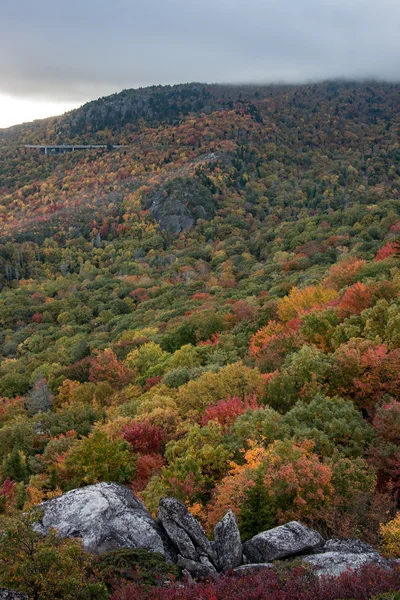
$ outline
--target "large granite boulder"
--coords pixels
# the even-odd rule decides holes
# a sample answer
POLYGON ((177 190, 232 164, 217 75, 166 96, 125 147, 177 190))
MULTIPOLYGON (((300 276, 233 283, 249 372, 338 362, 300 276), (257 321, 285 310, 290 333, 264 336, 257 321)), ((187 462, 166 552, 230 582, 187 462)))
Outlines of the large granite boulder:
POLYGON ((130 488, 113 483, 100 483, 71 491, 41 504, 43 515, 42 519, 36 526, 37 530, 45 534, 52 528, 56 529, 62 537, 78 537, 82 539, 85 548, 88 552, 100 553, 121 548, 143 548, 153 552, 158 552, 169 558, 168 542, 162 530, 144 506, 136 497, 130 488))
POLYGON ((311 565, 315 568, 316 575, 320 577, 325 576, 331 576, 336 577, 348 570, 355 571, 362 567, 370 564, 374 564, 382 566, 389 566, 391 562, 381 557, 377 552, 359 553, 334 552, 332 551, 319 554, 315 554, 307 556, 302 556, 301 560, 311 565))
POLYGON ((314 530, 307 527, 296 521, 292 521, 284 525, 261 533, 255 536, 243 545, 243 551, 249 562, 256 563, 265 563, 284 558, 313 552, 324 545, 324 541, 321 535, 314 530))
POLYGON ((16 590, 11 590, 4 588, 0 588, 0 600, 29 600, 27 595, 25 593, 14 591, 16 590))
POLYGON ((216 555, 203 529, 199 523, 181 502, 173 498, 162 498, 159 504, 158 517, 167 534, 181 556, 190 560, 199 561, 202 556, 210 560, 215 567, 217 563, 216 555))
POLYGON ((202 579, 215 577, 217 575, 217 571, 210 561, 204 557, 200 557, 199 561, 194 561, 178 555, 177 564, 194 579, 202 579))
POLYGON ((242 564, 242 550, 241 537, 234 513, 230 510, 216 526, 214 530, 214 535, 215 543, 214 547, 217 555, 219 569, 223 571, 234 569, 242 564))
POLYGON ((339 552, 350 554, 361 554, 372 553, 379 554, 379 552, 370 545, 358 539, 347 539, 333 538, 327 540, 322 548, 317 549, 314 553, 339 552))

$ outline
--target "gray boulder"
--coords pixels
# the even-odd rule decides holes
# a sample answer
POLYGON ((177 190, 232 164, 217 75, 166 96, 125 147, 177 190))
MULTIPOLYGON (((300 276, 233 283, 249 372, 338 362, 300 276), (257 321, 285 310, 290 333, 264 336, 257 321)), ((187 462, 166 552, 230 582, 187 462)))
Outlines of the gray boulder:
POLYGON ((234 513, 230 510, 216 526, 214 530, 215 548, 217 554, 219 570, 224 571, 238 567, 242 564, 242 547, 240 534, 234 513))
POLYGON ((0 600, 29 600, 28 596, 24 593, 11 590, 4 588, 0 588, 0 600))
POLYGON ((187 178, 185 179, 178 178, 169 181, 166 185, 151 191, 143 200, 143 207, 150 210, 151 215, 159 224, 161 229, 165 230, 169 233, 178 233, 193 228, 198 219, 210 219, 214 216, 216 207, 211 191, 195 178, 187 178))
POLYGON ((254 563, 264 563, 301 554, 306 554, 314 551, 324 545, 324 540, 320 534, 296 521, 292 521, 284 525, 261 533, 255 536, 243 545, 243 550, 248 560, 254 563))
POLYGON ((373 552, 363 553, 326 552, 321 554, 316 554, 300 557, 303 561, 315 567, 316 573, 319 577, 326 576, 331 576, 336 577, 348 570, 354 571, 366 565, 375 564, 382 566, 389 566, 391 562, 386 560, 377 553, 373 552))
POLYGON ((253 564, 248 564, 242 565, 234 569, 235 574, 236 573, 245 573, 251 571, 258 570, 265 570, 274 568, 274 565, 271 563, 255 563, 253 564))
POLYGON ((200 562, 200 557, 205 557, 210 560, 213 565, 217 566, 217 557, 203 529, 196 519, 188 511, 184 504, 173 498, 162 498, 159 504, 158 517, 168 536, 182 557, 196 562, 200 562))
POLYGON ((121 548, 143 548, 153 552, 158 552, 169 557, 168 542, 161 529, 144 506, 129 488, 113 483, 99 483, 65 493, 61 496, 42 503, 43 516, 41 522, 36 525, 36 529, 45 535, 51 528, 55 528, 62 537, 78 537, 82 539, 85 549, 90 552, 100 553, 121 548))
POLYGON ((333 538, 328 540, 327 540, 323 547, 316 550, 316 553, 336 552, 340 552, 348 554, 359 554, 372 553, 379 554, 377 550, 370 545, 358 539, 345 539, 333 538))
POLYGON ((205 557, 201 557, 199 561, 195 561, 184 557, 178 554, 177 563, 183 570, 188 572, 193 579, 201 579, 213 577, 217 574, 217 572, 213 565, 205 557))

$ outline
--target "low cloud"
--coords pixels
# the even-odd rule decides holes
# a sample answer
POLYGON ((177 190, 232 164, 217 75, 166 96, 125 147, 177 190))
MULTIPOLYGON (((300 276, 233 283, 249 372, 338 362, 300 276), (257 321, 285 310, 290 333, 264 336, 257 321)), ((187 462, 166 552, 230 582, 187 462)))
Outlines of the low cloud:
POLYGON ((52 0, 3 0, 0 27, 0 92, 16 96, 67 102, 79 102, 131 87, 192 81, 217 82, 297 82, 338 77, 400 80, 400 3, 396 0, 220 0, 75 0, 63 2, 52 0))

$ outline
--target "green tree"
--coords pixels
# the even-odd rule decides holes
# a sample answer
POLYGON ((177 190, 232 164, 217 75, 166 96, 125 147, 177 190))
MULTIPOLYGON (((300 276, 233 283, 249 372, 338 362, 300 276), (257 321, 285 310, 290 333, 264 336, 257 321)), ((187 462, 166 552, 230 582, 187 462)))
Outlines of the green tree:
POLYGON ((338 397, 329 398, 322 394, 317 394, 311 402, 307 403, 301 400, 282 418, 282 424, 287 427, 287 433, 299 440, 304 439, 310 439, 315 442, 317 451, 325 456, 331 456, 337 449, 346 456, 353 457, 362 456, 368 444, 372 439, 373 435, 372 429, 364 420, 361 414, 355 407, 352 402, 338 397))
POLYGON ((2 517, 0 523, 2 534, 0 549, 0 585, 27 593, 31 600, 52 600, 56 599, 65 600, 105 600, 109 597, 105 587, 102 583, 95 582, 89 575, 92 559, 83 549, 80 541, 75 539, 63 539, 53 530, 46 537, 34 530, 33 525, 40 519, 40 511, 36 511, 20 513, 2 517))
POLYGON ((104 481, 108 482, 125 483, 133 479, 136 471, 135 457, 131 452, 131 448, 127 441, 121 440, 112 440, 103 432, 96 430, 89 435, 89 437, 78 440, 67 454, 65 460, 65 465, 69 474, 69 483, 68 487, 72 488, 104 481))
POLYGON ((28 471, 26 463, 26 458, 24 454, 21 450, 14 448, 11 453, 7 455, 3 461, 1 468, 1 472, 4 478, 8 477, 12 480, 18 482, 22 482, 27 483, 28 479, 28 471))

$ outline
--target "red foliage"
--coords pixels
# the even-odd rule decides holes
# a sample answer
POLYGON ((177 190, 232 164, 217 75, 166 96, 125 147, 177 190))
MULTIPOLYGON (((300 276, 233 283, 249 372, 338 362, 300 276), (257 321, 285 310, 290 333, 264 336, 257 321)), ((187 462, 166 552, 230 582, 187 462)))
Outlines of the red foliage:
POLYGON ((164 465, 164 458, 159 454, 143 454, 138 456, 136 464, 136 476, 131 486, 134 492, 140 492, 146 487, 152 476, 158 473, 164 465))
POLYGON ((372 341, 355 339, 339 348, 335 353, 336 363, 333 368, 332 375, 332 390, 334 394, 338 394, 351 399, 361 408, 372 411, 379 400, 386 394, 396 397, 400 394, 400 374, 399 370, 400 358, 400 349, 389 351, 386 344, 374 345, 372 341))
POLYGON ((0 421, 6 422, 5 421, 13 419, 15 412, 20 410, 23 411, 25 403, 25 398, 18 396, 15 398, 9 399, 0 397, 0 421))
POLYGON ((207 300, 211 298, 211 294, 207 293, 195 293, 189 298, 192 300, 207 300))
POLYGON ((131 424, 124 429, 123 434, 124 439, 132 446, 133 451, 143 454, 148 454, 159 453, 165 442, 166 438, 166 433, 162 428, 150 424, 144 421, 138 421, 131 424))
POLYGON ((303 340, 299 330, 301 322, 298 317, 284 324, 271 320, 267 325, 256 332, 251 338, 249 348, 250 353, 256 360, 256 364, 262 372, 265 371, 269 372, 280 366, 284 358, 288 353, 300 348, 303 344, 303 340))
POLYGON ((172 477, 168 479, 168 485, 171 495, 186 503, 187 503, 194 497, 199 494, 204 493, 205 489, 203 484, 196 481, 195 475, 191 472, 187 474, 184 480, 182 481, 176 477, 172 477))
POLYGON ((220 333, 216 333, 211 336, 211 338, 205 341, 202 341, 198 343, 198 346, 214 346, 218 345, 220 336, 220 333))
POLYGON ((237 324, 243 320, 250 320, 254 317, 255 311, 254 307, 250 304, 244 300, 239 300, 232 305, 232 310, 235 316, 237 324))
POLYGON ((121 386, 125 385, 130 382, 133 373, 125 367, 123 363, 119 361, 115 353, 111 349, 107 348, 102 352, 96 350, 95 357, 91 360, 90 365, 89 380, 96 383, 103 381, 107 381, 111 384, 115 384, 121 386))
POLYGON ((16 483, 7 477, 0 488, 0 513, 5 511, 13 504, 15 497, 15 489, 16 483))
POLYGON ((335 600, 339 598, 343 600, 367 600, 375 595, 400 589, 400 568, 390 570, 372 564, 355 572, 348 571, 336 578, 326 577, 319 579, 307 570, 300 566, 288 570, 285 577, 275 569, 262 570, 236 576, 230 575, 221 576, 211 581, 207 581, 194 584, 176 582, 164 587, 154 587, 149 589, 135 583, 124 583, 111 595, 111 600, 225 600, 230 597, 239 600, 335 600))
POLYGON ((371 305, 373 294, 374 293, 372 287, 367 286, 361 282, 357 282, 346 290, 341 299, 338 305, 338 309, 340 318, 348 317, 352 315, 359 314, 371 305))
POLYGON ((129 294, 129 296, 136 300, 137 302, 141 302, 146 300, 150 300, 150 296, 148 294, 148 290, 145 288, 138 288, 134 290, 132 290, 129 294))
POLYGON ((43 314, 39 313, 34 313, 32 316, 31 321, 34 323, 42 323, 44 319, 43 314))
POLYGON ((384 260, 391 257, 396 254, 399 250, 399 244, 395 242, 393 243, 389 242, 379 250, 375 258, 375 261, 379 261, 384 260))
POLYGON ((352 284, 359 278, 359 274, 366 264, 365 260, 354 257, 350 257, 339 261, 341 262, 336 263, 330 268, 329 273, 324 283, 329 287, 332 287, 337 290, 340 290, 344 287, 352 284))
POLYGON ((146 379, 145 386, 144 386, 146 391, 148 391, 153 387, 157 385, 157 384, 161 382, 162 378, 161 376, 157 376, 150 378, 146 379))
POLYGON ((224 428, 229 427, 238 417, 249 409, 255 410, 259 405, 258 398, 254 395, 253 396, 242 399, 238 397, 228 397, 228 399, 219 401, 218 403, 207 408, 202 418, 201 423, 204 427, 209 421, 216 421, 221 424, 224 428))
POLYGON ((2 485, 0 489, 0 495, 10 500, 14 498, 15 493, 15 489, 16 483, 13 481, 8 477, 7 478, 2 485))

